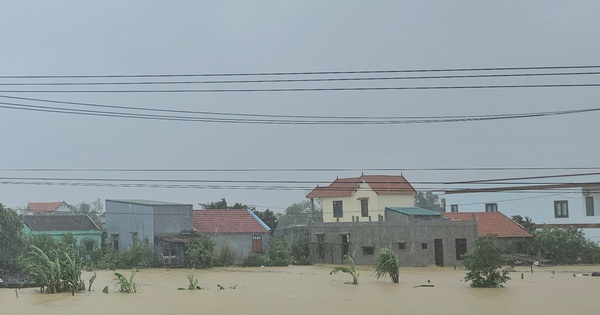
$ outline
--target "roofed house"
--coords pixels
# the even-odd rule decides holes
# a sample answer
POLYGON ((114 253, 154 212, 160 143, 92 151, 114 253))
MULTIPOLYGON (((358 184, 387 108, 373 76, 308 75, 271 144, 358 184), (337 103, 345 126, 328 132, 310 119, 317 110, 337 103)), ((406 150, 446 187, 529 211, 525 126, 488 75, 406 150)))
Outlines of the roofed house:
POLYGON ((270 235, 271 228, 266 225, 263 221, 250 210, 244 209, 212 209, 208 210, 193 210, 193 222, 195 234, 208 235, 216 244, 217 253, 221 253, 226 250, 233 255, 234 263, 239 264, 247 257, 253 254, 268 255, 270 235))
POLYGON ((508 252, 524 252, 523 244, 535 236, 517 223, 500 212, 449 212, 443 213, 444 217, 453 221, 462 221, 475 220, 477 224, 477 237, 484 237, 488 235, 494 235, 499 239, 504 250, 508 252))
POLYGON ((414 196, 416 192, 412 186, 402 175, 398 176, 394 175, 361 175, 360 177, 348 178, 338 178, 328 186, 324 187, 318 187, 312 190, 306 197, 312 199, 321 199, 323 207, 323 222, 338 222, 383 221, 386 207, 414 207, 414 196))
POLYGON ((600 188, 600 182, 588 182, 584 183, 562 183, 527 185, 517 184, 513 186, 497 185, 490 187, 477 187, 452 189, 451 184, 446 188, 445 195, 446 203, 450 212, 494 212, 499 211, 504 213, 510 217, 514 215, 527 216, 538 226, 544 226, 554 228, 574 227, 583 231, 586 238, 596 242, 600 242, 600 188))
POLYGON ((66 202, 62 201, 56 202, 29 202, 27 208, 27 212, 31 214, 37 214, 44 213, 48 214, 53 213, 72 213, 72 210, 66 202))
POLYGON ((24 233, 31 235, 48 235, 57 240, 61 240, 66 234, 72 234, 77 241, 78 245, 84 248, 85 252, 90 253, 95 248, 101 246, 102 236, 102 232, 98 226, 85 214, 38 214, 34 215, 24 215, 22 218, 24 225, 24 233))

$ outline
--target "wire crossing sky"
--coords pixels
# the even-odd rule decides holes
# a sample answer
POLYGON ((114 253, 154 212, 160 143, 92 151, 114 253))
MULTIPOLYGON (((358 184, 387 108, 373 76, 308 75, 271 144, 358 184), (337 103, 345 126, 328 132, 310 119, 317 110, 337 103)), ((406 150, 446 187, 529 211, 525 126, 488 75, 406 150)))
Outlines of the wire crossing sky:
POLYGON ((8 3, 0 13, 3 23, 14 26, 3 37, 0 77, 0 202, 10 207, 24 207, 28 202, 63 201, 70 203, 100 199, 148 199, 197 204, 221 199, 279 209, 305 199, 306 191, 341 178, 365 175, 402 175, 419 189, 438 190, 453 182, 456 189, 522 184, 599 182, 600 141, 595 140, 600 131, 600 36, 594 30, 600 29, 600 4, 595 1, 569 2, 550 0, 539 3, 518 1, 450 3, 446 1, 408 2, 286 1, 192 2, 177 6, 167 3, 105 1, 93 4, 67 0, 59 3, 8 3))

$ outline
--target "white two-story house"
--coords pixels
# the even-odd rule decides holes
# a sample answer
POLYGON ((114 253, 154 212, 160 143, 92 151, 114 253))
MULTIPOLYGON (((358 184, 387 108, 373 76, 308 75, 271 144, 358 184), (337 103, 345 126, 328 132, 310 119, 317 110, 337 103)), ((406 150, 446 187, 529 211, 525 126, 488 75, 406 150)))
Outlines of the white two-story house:
POLYGON ((583 230, 586 238, 600 243, 600 183, 595 183, 559 184, 529 185, 505 187, 475 188, 455 190, 447 189, 445 194, 446 204, 446 212, 501 212, 508 216, 519 215, 523 217, 528 216, 537 226, 562 227, 572 226, 583 230))
POLYGON ((324 187, 318 187, 311 191, 306 197, 313 199, 321 199, 323 208, 323 222, 356 222, 383 221, 386 207, 414 207, 414 195, 417 193, 410 183, 401 175, 361 175, 360 177, 348 178, 338 178, 328 186, 324 187))

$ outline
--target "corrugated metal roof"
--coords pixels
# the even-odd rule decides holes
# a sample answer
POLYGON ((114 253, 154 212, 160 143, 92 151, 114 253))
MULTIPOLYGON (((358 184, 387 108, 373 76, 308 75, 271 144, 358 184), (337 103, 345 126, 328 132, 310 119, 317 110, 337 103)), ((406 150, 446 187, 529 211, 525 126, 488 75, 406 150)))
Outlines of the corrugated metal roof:
POLYGON ((157 201, 152 200, 134 199, 106 199, 106 202, 111 202, 126 203, 142 205, 151 206, 167 206, 171 205, 180 206, 193 206, 190 204, 184 204, 171 202, 157 201))
POLYGON ((386 209, 404 214, 408 215, 419 216, 440 216, 442 215, 438 212, 426 209, 415 207, 386 207, 386 209))
POLYGON ((24 224, 28 226, 33 231, 37 232, 60 231, 100 231, 100 229, 86 214, 36 214, 34 215, 26 215, 22 217, 24 224))

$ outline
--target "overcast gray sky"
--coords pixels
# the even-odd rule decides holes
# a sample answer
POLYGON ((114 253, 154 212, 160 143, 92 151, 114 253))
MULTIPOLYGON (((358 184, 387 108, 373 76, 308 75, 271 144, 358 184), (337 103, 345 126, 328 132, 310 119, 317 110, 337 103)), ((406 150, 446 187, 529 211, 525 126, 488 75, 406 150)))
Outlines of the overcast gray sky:
MULTIPOLYGON (((329 1, 102 1, 94 4, 77 1, 16 1, 1 4, 1 76, 52 75, 112 75, 241 73, 520 67, 600 65, 600 1, 329 1)), ((582 172, 570 170, 458 172, 409 170, 417 168, 532 167, 600 167, 599 112, 581 114, 491 121, 417 124, 365 125, 286 125, 148 120, 80 115, 23 110, 23 105, 32 105, 107 110, 82 106, 0 98, 0 102, 18 104, 20 109, 0 107, 0 178, 0 202, 11 207, 25 206, 29 201, 65 201, 69 203, 116 198, 142 198, 195 204, 225 198, 231 203, 239 202, 280 211, 293 202, 302 201, 310 186, 327 184, 337 177, 358 177, 362 171, 369 174, 403 174, 418 188, 432 188, 423 182, 582 172), (216 187, 177 188, 77 186, 32 184, 49 182, 30 178, 81 179, 97 184, 103 179, 241 180, 268 181, 304 181, 291 189, 221 189, 228 185, 248 185, 244 183, 208 183, 216 187), (299 172, 268 171, 258 172, 24 172, 21 168, 78 169, 305 169, 299 172), (330 171, 305 171, 316 167, 330 171), (378 171, 372 169, 399 169, 395 171, 378 171)), ((211 93, 21 92, 27 90, 222 89, 439 86, 600 83, 599 75, 542 77, 400 80, 345 82, 317 82, 149 86, 0 86, 1 96, 157 109, 272 115, 393 117, 416 116, 483 115, 573 110, 599 107, 600 87, 273 92, 215 92, 211 93)), ((250 77, 118 78, 0 79, 0 83, 166 81, 247 80, 301 77, 250 77)), ((450 73, 390 74, 386 76, 470 74, 450 73)), ((567 181, 599 180, 592 178, 563 179, 567 181)), ((590 73, 600 69, 576 70, 590 73)), ((502 73, 489 71, 478 74, 502 73)))

